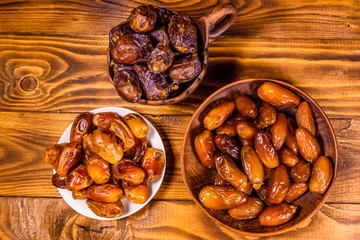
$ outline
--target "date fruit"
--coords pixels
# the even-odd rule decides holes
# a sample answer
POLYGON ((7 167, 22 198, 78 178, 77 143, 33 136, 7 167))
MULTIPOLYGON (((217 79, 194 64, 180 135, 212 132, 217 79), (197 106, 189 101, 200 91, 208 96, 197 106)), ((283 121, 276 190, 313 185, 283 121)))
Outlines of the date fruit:
POLYGON ((300 160, 295 166, 291 168, 291 177, 295 182, 300 183, 305 182, 309 179, 311 172, 311 170, 310 163, 300 160))
POLYGON ((251 219, 255 218, 260 214, 264 207, 264 203, 258 198, 253 197, 249 197, 247 202, 243 205, 235 208, 229 209, 228 212, 230 216, 236 219, 251 219))
POLYGON ((286 197, 285 200, 286 202, 290 203, 294 201, 303 195, 308 189, 309 185, 307 182, 299 183, 294 182, 292 183, 291 183, 286 197))
POLYGON ((100 184, 108 182, 108 181, 110 177, 110 170, 109 163, 100 157, 98 156, 94 156, 90 158, 88 163, 87 164, 87 171, 89 175, 93 180, 95 183, 100 184))
POLYGON ((79 114, 75 119, 72 125, 70 133, 70 142, 75 141, 82 143, 84 135, 90 133, 92 130, 92 120, 93 114, 89 112, 86 112, 79 114))
POLYGON ((194 143, 196 152, 199 159, 202 165, 207 168, 211 169, 215 169, 215 156, 217 153, 217 149, 216 151, 214 136, 212 132, 208 130, 205 130, 199 134, 195 137, 194 143))
POLYGON ((128 159, 122 159, 121 161, 116 163, 117 164, 112 165, 112 170, 113 176, 117 179, 124 180, 122 181, 127 181, 135 185, 141 184, 144 180, 145 178, 145 174, 144 170, 135 163, 132 161, 128 159))
POLYGON ((70 170, 78 164, 82 155, 82 151, 81 144, 77 142, 69 142, 71 143, 64 144, 62 147, 62 151, 61 151, 59 156, 55 162, 54 163, 53 167, 58 174, 63 177, 65 177, 70 170))
POLYGON ((230 186, 206 186, 202 188, 199 194, 199 199, 203 206, 212 209, 224 210, 225 209, 231 209, 245 204, 248 200, 248 196, 244 193, 237 191, 234 187, 230 186))
POLYGON ((266 197, 268 201, 274 204, 280 204, 284 200, 287 195, 289 189, 290 183, 289 177, 286 166, 281 164, 274 171, 269 179, 267 183, 267 197, 266 197))
POLYGON ((255 124, 258 128, 263 129, 270 126, 276 122, 276 109, 268 103, 264 103, 261 107, 260 105, 259 113, 257 117, 254 121, 255 124))
POLYGON ((89 208, 98 216, 108 218, 116 218, 122 215, 124 208, 122 202, 120 201, 113 203, 106 203, 98 202, 88 199, 86 202, 89 208))
POLYGON ((291 149, 286 146, 283 146, 278 152, 279 158, 281 163, 282 163, 288 167, 293 167, 299 162, 299 158, 297 156, 291 149))
POLYGON ((216 135, 215 139, 215 143, 219 150, 224 153, 226 154, 234 160, 237 161, 241 161, 241 148, 236 141, 227 135, 223 134, 219 134, 221 135, 216 135))
POLYGON ((276 121, 270 128, 271 137, 275 150, 279 150, 283 145, 285 142, 285 141, 287 134, 288 127, 287 124, 287 120, 286 116, 282 113, 277 113, 276 120, 276 121))
POLYGON ((201 62, 197 55, 198 54, 190 54, 174 62, 174 63, 168 70, 170 79, 175 82, 178 83, 184 83, 193 80, 201 71, 202 67, 201 62))
POLYGON ((260 159, 266 168, 274 168, 278 166, 279 166, 279 159, 278 154, 273 145, 268 134, 262 131, 258 131, 255 136, 255 140, 254 144, 255 150, 260 159))
POLYGON ((254 189, 256 190, 260 189, 261 185, 263 184, 264 176, 264 170, 263 165, 261 161, 255 151, 251 146, 243 146, 241 150, 241 158, 242 166, 244 171, 247 176, 250 183, 253 184, 254 189))
POLYGON ((295 135, 295 131, 297 127, 295 122, 290 116, 288 119, 287 117, 287 122, 288 128, 287 135, 285 141, 285 145, 291 149, 295 154, 298 154, 298 146, 295 135))
POLYGON ((320 157, 321 153, 321 149, 316 139, 309 131, 304 128, 300 127, 295 132, 296 139, 299 149, 299 151, 301 155, 304 159, 305 160, 311 163, 315 161, 320 157))
POLYGON ((122 97, 125 101, 132 102, 138 102, 142 95, 142 89, 141 89, 139 80, 136 74, 129 70, 123 69, 116 72, 113 78, 114 87, 116 88, 117 92, 121 98, 122 97))
POLYGON ((263 211, 259 216, 259 221, 260 225, 265 226, 276 226, 281 225, 287 222, 291 219, 293 215, 296 211, 297 207, 293 206, 295 205, 290 205, 286 203, 282 203, 278 205, 273 205, 266 208, 263 211))
POLYGON ((161 175, 164 169, 165 165, 165 156, 163 151, 154 148, 148 147, 146 150, 143 158, 141 164, 142 169, 145 171, 145 177, 144 182, 150 182, 155 180, 159 178, 161 175))
POLYGON ((92 183, 93 185, 93 181, 89 175, 86 167, 84 164, 81 164, 78 166, 67 175, 65 181, 66 181, 67 189, 71 191, 76 190, 80 190, 89 187, 92 183))
POLYGON ((131 28, 136 32, 142 33, 147 32, 153 29, 155 25, 157 18, 157 12, 155 7, 151 5, 146 5, 144 4, 132 10, 129 20, 131 28))
POLYGON ((132 113, 128 113, 130 114, 125 115, 122 119, 130 129, 133 134, 136 138, 145 138, 149 130, 149 128, 147 124, 143 118, 137 114, 132 113))
POLYGON ((113 184, 107 184, 102 184, 100 185, 96 184, 91 186, 88 191, 89 198, 97 202, 107 202, 105 203, 114 202, 118 202, 123 194, 123 190, 120 187, 113 184))
POLYGON ((208 112, 203 121, 205 128, 209 130, 213 130, 217 128, 223 124, 231 115, 235 109, 235 103, 232 101, 228 101, 214 107, 208 112))
POLYGON ((126 181, 122 181, 122 187, 124 190, 125 195, 127 199, 133 203, 137 204, 141 204, 145 202, 148 196, 148 187, 146 183, 143 183, 138 185, 134 185, 126 181))
POLYGON ((313 192, 321 194, 325 193, 331 181, 333 174, 333 170, 332 165, 328 157, 324 156, 322 156, 318 158, 318 159, 314 164, 312 168, 310 179, 309 186, 310 191, 313 192))
POLYGON ((122 120, 118 119, 115 119, 110 122, 110 124, 109 131, 114 134, 114 135, 120 139, 122 149, 124 152, 131 148, 135 145, 135 141, 134 136, 131 130, 130 129, 122 120))
POLYGON ((155 49, 152 51, 150 55, 147 63, 150 70, 155 73, 165 72, 172 64, 174 60, 174 54, 169 45, 164 42, 159 42, 155 49))
POLYGON ((296 121, 298 126, 306 129, 313 135, 315 135, 316 130, 314 121, 311 109, 308 103, 304 101, 302 102, 301 102, 297 109, 295 117, 296 117, 296 121))
POLYGON ((172 15, 168 27, 168 32, 171 44, 178 51, 182 53, 194 53, 198 51, 197 42, 197 29, 195 25, 188 15, 180 14, 178 15, 172 15))
POLYGON ((240 112, 239 113, 246 117, 252 118, 253 119, 257 117, 258 111, 257 105, 247 96, 243 95, 242 95, 235 98, 236 109, 240 112))
POLYGON ((234 113, 233 115, 229 117, 229 119, 225 121, 226 122, 216 129, 216 134, 225 134, 229 136, 230 137, 234 137, 237 133, 236 128, 238 123, 242 121, 246 121, 248 119, 239 113, 234 113))
POLYGON ((265 82, 258 88, 257 93, 260 98, 264 101, 269 103, 275 106, 291 107, 295 107, 299 105, 300 101, 300 98, 295 94, 289 90, 277 84, 269 82, 265 82))
POLYGON ((65 189, 67 188, 66 183, 66 177, 63 177, 59 175, 56 173, 54 174, 53 174, 52 178, 52 182, 53 186, 57 187, 58 188, 65 189))
POLYGON ((112 164, 114 164, 121 160, 123 156, 123 151, 121 145, 118 141, 116 137, 116 136, 113 135, 100 129, 97 129, 92 132, 91 142, 94 148, 94 153, 98 155, 104 159, 105 160, 112 164))
POLYGON ((97 127, 101 128, 105 130, 108 130, 110 127, 111 122, 115 119, 119 119, 118 115, 112 112, 99 112, 101 113, 97 113, 93 116, 92 121, 93 125, 97 127))

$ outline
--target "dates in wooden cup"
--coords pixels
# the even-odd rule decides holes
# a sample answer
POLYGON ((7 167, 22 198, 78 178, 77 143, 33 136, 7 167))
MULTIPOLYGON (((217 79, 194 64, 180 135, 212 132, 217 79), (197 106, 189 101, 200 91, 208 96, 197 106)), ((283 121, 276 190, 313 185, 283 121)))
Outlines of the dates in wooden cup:
POLYGON ((290 221, 297 209, 297 200, 310 191, 314 194, 321 194, 325 193, 331 181, 333 174, 332 160, 322 155, 323 152, 318 141, 315 121, 310 105, 294 93, 286 88, 271 82, 264 82, 256 91, 258 98, 236 94, 234 98, 224 100, 208 109, 202 120, 203 127, 193 139, 198 159, 206 171, 215 171, 213 185, 205 186, 200 190, 198 197, 204 207, 217 210, 227 210, 229 215, 236 219, 258 219, 260 225, 271 227, 280 225, 290 221))
POLYGON ((89 208, 97 215, 101 217, 111 218, 120 217, 124 210, 121 200, 125 198, 135 204, 145 203, 149 193, 148 186, 154 180, 159 178, 165 167, 165 157, 163 151, 148 146, 147 137, 149 127, 143 118, 139 115, 131 113, 121 118, 113 112, 103 112, 94 114, 85 112, 78 115, 74 121, 70 133, 70 143, 55 144, 45 148, 45 162, 52 165, 56 172, 52 178, 52 182, 55 187, 70 190, 74 199, 85 200, 89 208))
POLYGON ((113 84, 119 94, 125 101, 132 102, 138 102, 141 98, 156 101, 162 100, 174 97, 178 95, 185 90, 186 86, 183 84, 195 79, 202 70, 202 62, 199 57, 198 34, 198 30, 195 24, 188 15, 170 11, 166 9, 149 5, 143 4, 132 10, 128 20, 111 29, 109 36, 110 58, 109 66, 113 84))

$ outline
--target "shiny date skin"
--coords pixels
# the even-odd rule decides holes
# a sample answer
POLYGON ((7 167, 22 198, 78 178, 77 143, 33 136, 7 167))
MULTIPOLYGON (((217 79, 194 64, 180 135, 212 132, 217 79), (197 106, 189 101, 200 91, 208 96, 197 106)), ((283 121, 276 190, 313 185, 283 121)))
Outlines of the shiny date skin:
POLYGON ((65 144, 56 144, 48 146, 45 150, 45 155, 44 159, 46 163, 53 165, 56 161, 58 161, 60 154, 65 144))
POLYGON ((299 162, 299 158, 298 157, 291 149, 286 146, 283 146, 278 152, 279 158, 281 163, 282 163, 288 167, 293 167, 299 162))
POLYGON ((247 202, 244 205, 231 209, 228 210, 229 215, 234 218, 239 219, 252 219, 258 217, 259 213, 260 214, 264 207, 264 203, 258 198, 253 197, 249 197, 247 202))
POLYGON ((286 197, 285 200, 286 202, 290 203, 294 201, 300 197, 307 192, 309 186, 308 182, 298 183, 295 182, 291 183, 286 197))
POLYGON ((248 181, 247 177, 237 166, 232 160, 232 159, 224 154, 218 154, 215 158, 215 162, 217 171, 223 179, 230 183, 234 187, 239 190, 247 186, 248 185, 248 181))
POLYGON ((241 150, 241 158, 242 166, 244 171, 247 176, 250 183, 253 184, 254 189, 256 190, 260 189, 261 185, 263 184, 264 178, 264 170, 263 165, 261 161, 257 155, 254 149, 250 146, 243 146, 241 150))
POLYGON ((86 189, 77 190, 73 190, 72 193, 72 197, 75 199, 81 200, 89 198, 88 197, 88 188, 84 188, 86 189))
POLYGON ((227 135, 223 134, 219 135, 216 135, 215 138, 215 143, 218 148, 221 151, 226 154, 234 160, 240 162, 241 160, 241 148, 236 141, 227 135))
POLYGON ((296 139, 299 149, 299 151, 301 155, 304 159, 305 160, 311 163, 318 159, 320 157, 321 153, 321 149, 318 142, 314 136, 307 130, 305 128, 299 127, 295 132, 296 139))
POLYGON ((268 188, 266 184, 266 183, 262 185, 259 190, 256 190, 257 195, 258 195, 263 202, 268 206, 274 205, 272 203, 267 200, 267 192, 268 188))
POLYGON ((254 144, 255 150, 260 159, 264 165, 265 167, 272 168, 279 166, 279 158, 277 152, 274 147, 272 143, 268 134, 262 131, 258 131, 255 136, 255 140, 254 144))
POLYGON ((297 207, 290 205, 286 203, 282 203, 278 205, 273 205, 266 208, 263 211, 259 216, 259 221, 260 225, 265 226, 276 226, 281 225, 289 221, 292 217, 296 211, 297 207))
POLYGON ((93 181, 89 175, 86 167, 84 164, 81 164, 78 166, 67 175, 65 181, 66 181, 67 189, 71 191, 76 190, 80 190, 88 187, 93 184, 93 181))
POLYGON ((114 135, 120 139, 122 149, 124 152, 131 148, 135 145, 135 141, 134 136, 131 130, 130 129, 122 120, 118 119, 113 119, 110 123, 109 131, 114 134, 114 135))
POLYGON ((234 187, 230 186, 206 186, 201 189, 199 195, 199 199, 203 206, 208 207, 206 208, 221 210, 234 208, 240 206, 244 204, 248 201, 248 196, 244 193, 237 191, 234 187))
POLYGON ((119 142, 115 135, 113 135, 100 129, 97 129, 93 131, 91 138, 91 143, 93 147, 94 151, 94 153, 98 155, 107 161, 112 164, 114 164, 121 160, 123 156, 123 150, 120 143, 119 142))
POLYGON ((333 174, 333 168, 331 163, 328 157, 324 156, 321 156, 313 165, 310 178, 309 184, 309 188, 311 192, 313 192, 321 194, 325 193, 330 184, 333 174))
POLYGON ((163 151, 154 148, 148 147, 145 152, 144 156, 141 162, 141 167, 144 171, 146 176, 144 180, 146 183, 149 182, 153 181, 159 178, 161 175, 164 169, 165 165, 165 156, 163 151))
POLYGON ((258 107, 248 96, 242 95, 235 98, 236 109, 240 112, 239 113, 246 117, 252 118, 252 119, 256 118, 256 117, 258 113, 258 107))
POLYGON ((58 188, 64 189, 68 188, 66 186, 66 180, 65 182, 66 177, 63 177, 59 175, 56 172, 52 177, 52 182, 53 186, 57 187, 58 188))
POLYGON ((276 122, 276 109, 268 103, 265 102, 260 106, 258 115, 254 121, 255 124, 258 128, 263 129, 270 126, 276 122))
POLYGON ((142 138, 135 138, 135 146, 128 150, 124 153, 124 157, 132 160, 137 163, 141 161, 142 160, 146 150, 148 146, 146 137, 142 138))
POLYGON ((129 20, 130 25, 133 31, 141 33, 147 32, 153 29, 155 26, 157 18, 157 11, 155 7, 151 5, 148 5, 144 4, 132 10, 129 20))
POLYGON ((287 124, 287 120, 286 116, 282 113, 277 113, 276 120, 276 121, 270 128, 271 137, 275 150, 278 150, 284 145, 287 134, 288 127, 287 124))
POLYGON ((264 101, 269 103, 275 106, 294 107, 298 106, 300 102, 300 98, 294 93, 287 89, 275 83, 267 82, 265 82, 259 87, 257 91, 257 95, 264 101))
POLYGON ((115 74, 113 78, 113 83, 116 90, 120 97, 122 97, 125 101, 130 102, 138 102, 140 99, 142 95, 142 89, 141 89, 139 80, 137 76, 133 71, 124 69, 119 69, 115 74))
POLYGON ((109 203, 97 202, 89 199, 85 201, 87 202, 86 203, 91 210, 98 216, 108 218, 115 218, 121 216, 124 210, 124 208, 122 202, 120 201, 113 203, 109 203))
POLYGON ((215 156, 217 152, 215 145, 215 141, 214 136, 212 132, 208 130, 205 130, 199 134, 195 137, 194 143, 196 152, 199 159, 202 165, 207 168, 211 169, 215 169, 215 156))
POLYGON ((99 112, 101 113, 97 113, 93 116, 92 121, 93 125, 100 128, 107 130, 109 129, 111 122, 115 119, 119 119, 118 115, 112 112, 99 112))
POLYGON ((63 145, 60 153, 53 166, 55 170, 60 176, 65 177, 70 170, 78 164, 82 155, 82 151, 81 144, 78 142, 74 141, 63 145))
POLYGON ((302 102, 301 102, 297 109, 295 117, 296 119, 297 125, 306 129, 313 135, 315 135, 316 129, 314 120, 311 109, 308 103, 304 101, 302 102))
POLYGON ((291 168, 291 174, 290 172, 291 177, 295 182, 300 183, 306 182, 309 178, 311 173, 311 168, 310 163, 306 162, 302 160, 299 160, 299 161, 295 166, 291 168))
POLYGON ((240 121, 236 126, 236 131, 238 135, 241 139, 249 140, 249 141, 253 140, 258 129, 255 124, 249 121, 240 121))
POLYGON ((89 175, 93 180, 95 183, 100 184, 108 182, 108 181, 110 177, 110 168, 109 163, 100 157, 98 156, 94 156, 90 158, 86 166, 87 166, 87 171, 89 175))
POLYGON ((267 183, 267 197, 266 197, 268 201, 274 204, 280 204, 284 200, 287 195, 290 185, 290 181, 286 166, 281 164, 274 171, 267 183))
POLYGON ((168 32, 171 44, 178 51, 182 53, 194 53, 198 51, 197 40, 197 29, 194 23, 189 16, 182 14, 178 14, 180 15, 175 15, 171 16, 170 21, 168 27, 168 32))
POLYGON ((148 187, 146 183, 143 183, 138 185, 134 185, 128 182, 124 181, 122 181, 122 187, 124 191, 126 198, 133 203, 137 204, 141 204, 145 202, 148 196, 148 187))
POLYGON ((298 146, 295 135, 295 131, 297 127, 295 122, 292 117, 288 117, 287 120, 288 129, 287 134, 285 141, 285 145, 291 149, 295 154, 298 154, 298 146))
POLYGON ((197 54, 191 54, 189 55, 184 57, 180 59, 175 61, 172 66, 168 69, 170 79, 175 82, 178 83, 183 83, 188 82, 194 79, 200 73, 202 69, 202 65, 200 60, 197 54))
POLYGON ((155 73, 165 72, 173 63, 174 59, 174 54, 169 45, 164 42, 159 42, 155 48, 151 53, 150 55, 147 63, 150 70, 155 73))
POLYGON ((88 192, 89 198, 97 202, 108 202, 106 203, 113 202, 118 202, 123 194, 123 191, 119 186, 111 184, 102 184, 100 185, 96 184, 91 186, 88 190, 88 192))
POLYGON ((136 185, 140 184, 144 181, 145 177, 145 173, 143 169, 140 167, 134 162, 128 159, 122 159, 121 161, 111 166, 113 175, 116 179, 124 180, 136 185))
POLYGON ((232 101, 227 101, 216 106, 209 111, 205 117, 203 121, 205 128, 209 130, 213 130, 221 126, 231 115, 235 109, 235 103, 232 101))
POLYGON ((72 125, 70 133, 70 142, 75 141, 82 143, 84 135, 89 133, 91 132, 93 127, 92 124, 92 120, 93 114, 89 112, 86 112, 79 114, 75 119, 72 125))
POLYGON ((225 121, 226 122, 216 129, 216 134, 225 134, 229 136, 230 137, 234 137, 237 133, 236 129, 237 125, 240 121, 246 121, 247 119, 247 117, 245 117, 239 113, 236 112, 225 121))
POLYGON ((130 129, 133 134, 136 138, 145 138, 149 130, 149 128, 147 124, 143 118, 139 115, 134 113, 130 113, 126 115, 122 118, 122 119, 130 129))

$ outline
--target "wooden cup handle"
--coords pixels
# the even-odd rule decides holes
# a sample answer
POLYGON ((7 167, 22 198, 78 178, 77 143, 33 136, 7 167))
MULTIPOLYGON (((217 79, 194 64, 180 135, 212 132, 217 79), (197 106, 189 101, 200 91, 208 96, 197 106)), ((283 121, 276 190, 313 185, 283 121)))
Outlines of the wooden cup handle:
POLYGON ((215 7, 211 12, 206 15, 200 18, 198 22, 198 25, 203 27, 203 34, 205 34, 205 46, 207 47, 208 43, 213 41, 220 35, 224 32, 233 24, 237 17, 237 11, 236 7, 232 4, 228 3, 225 3, 215 7))

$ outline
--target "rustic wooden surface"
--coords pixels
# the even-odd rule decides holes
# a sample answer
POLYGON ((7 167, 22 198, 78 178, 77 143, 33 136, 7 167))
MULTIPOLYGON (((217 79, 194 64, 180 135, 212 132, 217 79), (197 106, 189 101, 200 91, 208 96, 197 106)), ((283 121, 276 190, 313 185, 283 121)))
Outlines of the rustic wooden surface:
POLYGON ((249 0, 231 1, 238 9, 239 17, 229 30, 210 45, 208 73, 197 91, 184 101, 174 105, 160 106, 148 106, 126 103, 119 98, 106 77, 106 50, 108 42, 108 30, 127 18, 131 9, 143 2, 159 5, 177 11, 185 11, 196 20, 222 1, 122 1, 118 0, 98 1, 83 0, 71 1, 0 1, 0 214, 0 239, 239 239, 246 238, 214 223, 193 203, 182 180, 180 165, 180 148, 185 128, 191 115, 205 98, 217 89, 235 80, 258 77, 278 79, 293 84, 310 94, 325 111, 330 118, 336 134, 340 153, 338 176, 334 188, 325 205, 304 228, 267 239, 360 239, 360 161, 358 157, 360 149, 360 1, 249 0), (167 163, 165 179, 159 191, 149 205, 134 215, 122 220, 104 222, 89 219, 78 214, 65 203, 51 183, 52 167, 43 163, 43 153, 46 146, 57 142, 62 133, 79 112, 107 106, 125 107, 139 112, 149 119, 161 134, 167 153, 167 163))

